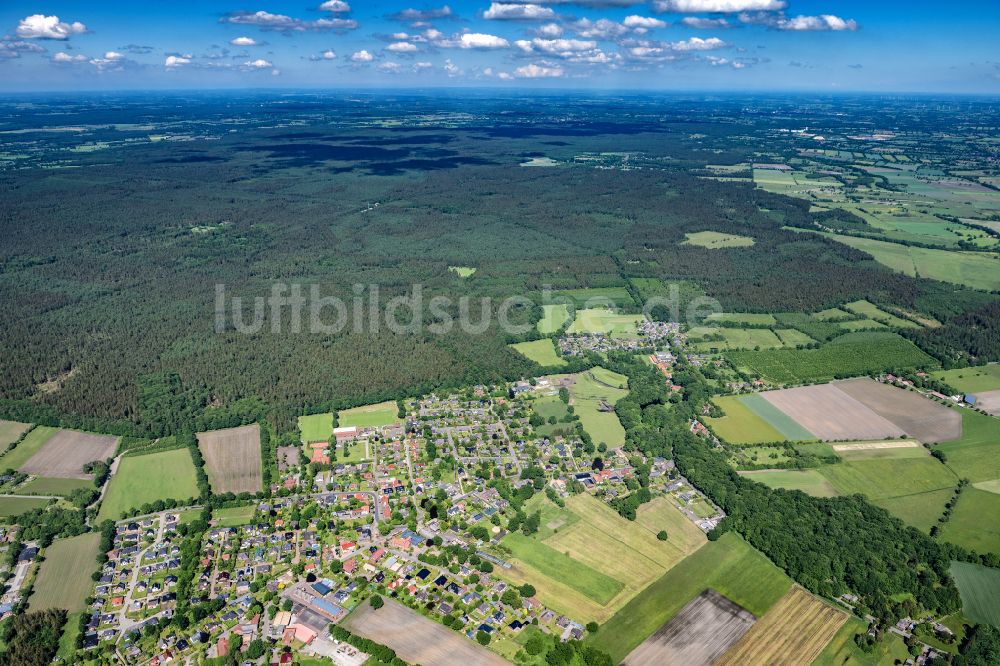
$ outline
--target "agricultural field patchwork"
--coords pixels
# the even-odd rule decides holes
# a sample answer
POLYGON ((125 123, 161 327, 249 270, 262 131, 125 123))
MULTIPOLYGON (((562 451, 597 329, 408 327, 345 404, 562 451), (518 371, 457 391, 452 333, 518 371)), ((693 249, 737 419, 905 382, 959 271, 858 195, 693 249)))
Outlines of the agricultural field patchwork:
POLYGON ((398 407, 395 401, 388 401, 381 403, 362 406, 339 411, 337 415, 338 427, 344 427, 354 426, 361 427, 384 427, 399 424, 398 407))
POLYGON ((213 493, 221 494, 230 492, 236 494, 244 492, 255 493, 262 489, 262 475, 260 433, 260 425, 253 424, 248 426, 198 433, 197 436, 200 450, 205 462, 205 470, 213 493))
POLYGON ((128 511, 156 501, 169 499, 184 500, 198 497, 197 475, 190 451, 186 447, 149 454, 122 457, 116 472, 110 480, 99 510, 98 522, 108 519, 117 520, 128 511))
POLYGON ((350 632, 392 648, 404 662, 426 666, 450 666, 454 664, 462 664, 488 666, 506 666, 506 661, 458 633, 393 600, 386 600, 384 606, 376 610, 366 603, 359 606, 342 623, 350 632))
POLYGON ((776 442, 785 440, 784 435, 767 421, 749 408, 741 396, 725 396, 712 399, 724 413, 724 416, 704 419, 717 435, 726 441, 733 444, 755 444, 776 442))
POLYGON ((836 488, 818 471, 814 469, 806 470, 774 470, 744 471, 739 473, 747 478, 772 488, 778 488, 790 490, 799 490, 811 496, 818 497, 833 497, 839 494, 836 488))
POLYGON ((16 440, 31 427, 31 424, 5 420, 0 420, 0 450, 4 450, 9 445, 16 440))
POLYGON ((761 393, 761 397, 804 427, 819 440, 860 440, 899 437, 905 434, 899 427, 867 408, 864 404, 838 389, 839 384, 826 384, 800 387, 761 393))
POLYGON ((774 663, 788 666, 809 666, 836 634, 848 618, 848 614, 821 601, 800 587, 794 586, 764 617, 759 619, 741 639, 715 663, 719 666, 769 666, 774 663))
POLYGON ((541 530, 531 537, 517 533, 507 534, 501 545, 511 553, 515 567, 509 570, 497 570, 501 576, 519 584, 527 582, 535 586, 540 600, 554 609, 590 620, 604 620, 653 580, 707 543, 702 532, 665 499, 657 500, 638 514, 635 522, 625 520, 601 501, 586 494, 570 497, 563 510, 545 499, 534 500, 526 509, 530 511, 542 510, 541 530), (669 536, 667 541, 659 541, 655 534, 665 529, 669 536))
POLYGON ((937 362, 911 342, 894 333, 884 332, 847 333, 816 349, 783 349, 727 352, 727 356, 736 366, 752 376, 757 376, 775 384, 788 384, 814 382, 843 377, 871 375, 899 368, 939 367, 937 362))
POLYGON ((993 552, 997 554, 1000 550, 1000 494, 973 487, 965 487, 953 509, 949 521, 940 526, 940 539, 979 553, 993 552))
POLYGON ((92 581, 90 573, 98 569, 97 558, 100 539, 100 533, 92 532, 77 536, 56 540, 46 549, 29 602, 29 610, 34 611, 56 608, 64 609, 71 612, 84 610, 86 598, 91 591, 92 581))
POLYGON ((569 321, 570 317, 569 307, 565 304, 548 304, 541 306, 543 310, 542 318, 538 321, 537 326, 538 331, 544 335, 551 335, 560 329, 569 321))
POLYGON ((990 568, 977 564, 956 561, 951 563, 950 572, 961 595, 963 615, 975 622, 990 624, 1000 628, 1000 570, 990 568))
POLYGON ((509 346, 513 349, 525 357, 544 367, 555 367, 566 365, 566 360, 559 355, 556 350, 551 339, 547 338, 526 342, 516 343, 509 346))
POLYGON ((624 377, 599 368, 574 375, 575 381, 569 389, 572 405, 584 429, 591 437, 596 445, 602 442, 613 448, 622 446, 625 441, 625 431, 613 409, 615 403, 628 393, 627 388, 618 388, 628 382, 624 377))
POLYGON ((1000 390, 1000 364, 989 364, 991 365, 977 366, 948 370, 943 370, 932 373, 934 378, 941 380, 964 394, 978 394, 983 392, 1000 390))
POLYGON ((93 481, 86 479, 47 477, 37 477, 17 488, 17 494, 40 495, 56 495, 67 496, 80 488, 93 488, 93 481))
POLYGON ((961 410, 962 434, 960 438, 940 443, 936 447, 946 454, 948 466, 963 478, 967 478, 974 483, 1000 479, 1000 422, 996 418, 977 413, 971 410, 961 410))
POLYGON ((639 338, 637 325, 645 320, 644 315, 624 314, 606 308, 596 307, 576 311, 576 316, 573 322, 566 331, 571 334, 604 334, 614 338, 639 338))
POLYGON ((876 305, 866 300, 859 300, 847 304, 842 307, 847 310, 855 314, 860 315, 879 322, 887 326, 895 328, 919 328, 919 325, 911 321, 899 317, 881 309, 876 305))
POLYGON ((893 386, 862 378, 835 383, 838 389, 858 400, 871 410, 890 421, 901 429, 908 435, 922 442, 932 443, 958 439, 962 434, 962 420, 960 414, 954 410, 922 396, 917 393, 893 386))
POLYGON ((0 519, 6 519, 14 517, 32 510, 44 507, 49 503, 49 500, 44 498, 13 497, 0 495, 0 519))
POLYGON ((640 644, 679 613, 682 608, 707 589, 712 589, 760 618, 791 588, 792 582, 784 573, 735 533, 727 532, 717 541, 709 542, 668 571, 638 594, 602 625, 597 633, 586 638, 587 642, 609 653, 615 663, 619 663, 640 644))
POLYGON ((116 451, 118 439, 114 436, 100 435, 70 430, 59 430, 45 441, 39 450, 26 462, 20 467, 21 471, 31 474, 48 477, 91 479, 93 476, 83 471, 84 466, 90 462, 111 458, 116 451))
POLYGON ((0 471, 10 468, 19 469, 31 459, 38 452, 49 439, 59 432, 58 428, 47 426, 36 426, 17 444, 15 448, 0 457, 0 471))
POLYGON ((630 653, 623 662, 621 666, 709 666, 714 663, 752 629, 757 619, 745 609, 711 589, 707 589, 686 605, 678 614, 630 653))

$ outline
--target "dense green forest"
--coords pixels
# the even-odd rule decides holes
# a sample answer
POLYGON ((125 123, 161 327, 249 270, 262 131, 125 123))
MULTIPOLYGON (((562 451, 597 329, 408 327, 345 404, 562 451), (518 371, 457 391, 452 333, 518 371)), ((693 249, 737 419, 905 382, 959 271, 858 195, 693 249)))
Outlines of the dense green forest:
MULTIPOLYGON (((27 128, 16 147, 25 153, 24 168, 1 171, 0 301, 6 305, 0 321, 0 409, 6 416, 147 436, 270 418, 280 433, 292 428, 296 414, 412 395, 439 387, 522 377, 538 368, 508 347, 509 336, 493 323, 484 333, 396 333, 369 325, 335 334, 290 332, 290 322, 252 334, 215 328, 215 286, 244 299, 267 296, 273 282, 319 285, 322 294, 353 299, 352 284, 376 285, 383 302, 421 285, 425 296, 491 297, 494 315, 500 299, 516 294, 539 300, 542 288, 628 287, 639 305, 644 297, 629 278, 677 281, 718 300, 726 310, 805 313, 863 297, 936 316, 946 326, 913 337, 938 358, 978 362, 999 357, 992 333, 968 334, 963 316, 996 300, 995 296, 891 272, 866 254, 819 235, 790 231, 834 216, 810 212, 808 202, 755 189, 752 182, 703 178, 706 164, 738 164, 753 159, 747 131, 763 134, 778 120, 754 119, 752 130, 733 99, 711 106, 684 99, 651 102, 631 100, 578 113, 557 98, 536 105, 490 100, 384 100, 363 111, 342 99, 283 105, 196 97, 185 107, 149 100, 37 109, 8 119, 27 128), (197 140, 151 142, 114 126, 139 105, 150 123, 197 140), (86 139, 109 142, 107 151, 72 152, 75 137, 33 133, 30 128, 58 122, 93 126, 86 139), (750 236, 755 244, 731 252, 684 244, 685 234, 704 230, 750 236), (519 163, 539 154, 561 161, 558 168, 522 168, 519 163), (462 123, 432 119, 471 108, 481 113, 462 123), (378 127, 378 114, 399 114, 400 126, 378 127), (471 277, 459 277, 449 266, 476 267, 471 277), (635 161, 622 165, 621 151, 635 151, 635 161), (238 120, 240 132, 221 129, 238 120)), ((519 307, 511 315, 519 323, 538 316, 537 308, 519 307)), ((788 113, 795 105, 774 99, 775 113, 788 113)))

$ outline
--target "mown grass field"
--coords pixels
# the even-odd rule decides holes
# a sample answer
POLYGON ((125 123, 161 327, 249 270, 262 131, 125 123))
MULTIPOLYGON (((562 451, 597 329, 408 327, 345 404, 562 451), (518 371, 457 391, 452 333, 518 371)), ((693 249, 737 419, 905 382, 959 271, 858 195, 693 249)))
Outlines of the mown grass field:
POLYGON ((392 425, 399 423, 397 404, 393 401, 387 401, 382 403, 362 406, 340 411, 337 415, 338 425, 342 427, 354 426, 361 427, 380 427, 392 425))
POLYGON ((946 541, 980 553, 990 552, 1000 554, 1000 494, 973 487, 966 487, 963 491, 954 507, 949 521, 941 526, 939 538, 946 541))
POLYGON ((556 351, 551 339, 545 338, 539 340, 517 343, 510 345, 513 349, 527 358, 535 362, 544 367, 554 367, 566 365, 566 360, 561 357, 556 351))
POLYGON ((44 426, 36 426, 21 440, 13 450, 0 457, 0 471, 9 468, 18 469, 30 460, 42 447, 48 440, 58 432, 59 428, 44 426))
POLYGON ((92 588, 91 573, 99 568, 96 561, 101 534, 93 532, 55 541, 44 551, 44 560, 41 565, 28 606, 31 611, 59 608, 72 612, 83 610, 85 600, 92 588))
POLYGON ((174 499, 181 500, 198 497, 197 474, 188 448, 181 448, 144 455, 123 457, 116 473, 110 480, 98 514, 98 521, 120 518, 127 511, 158 500, 174 499))
POLYGON ((298 416, 298 424, 301 441, 305 444, 312 442, 330 441, 332 437, 333 427, 333 414, 330 412, 303 416, 298 416))
POLYGON ((963 613, 966 617, 975 622, 986 623, 1000 628, 1000 570, 988 568, 981 565, 962 562, 952 562, 950 571, 961 596, 963 607, 963 613))
POLYGON ((899 317, 883 310, 876 305, 866 300, 860 300, 845 304, 844 308, 851 312, 877 321, 894 328, 920 328, 919 325, 913 322, 899 317))
POLYGON ((935 378, 945 382, 959 391, 973 394, 985 391, 1000 390, 1000 364, 990 364, 992 365, 978 366, 949 370, 944 370, 932 373, 935 378))
POLYGON ((528 504, 527 511, 542 511, 541 530, 530 538, 515 532, 504 538, 503 545, 512 552, 516 566, 510 570, 498 570, 499 575, 516 583, 528 582, 536 587, 540 600, 551 608, 588 620, 603 621, 658 576, 704 545, 707 541, 699 529, 689 521, 664 497, 643 506, 634 522, 625 520, 602 502, 588 495, 578 495, 568 499, 566 508, 560 508, 543 497, 528 504), (655 534, 661 530, 668 531, 668 541, 659 541, 655 534))
POLYGON ((37 477, 16 490, 17 494, 50 495, 54 495, 67 496, 78 489, 85 488, 90 488, 94 485, 92 481, 83 479, 60 478, 50 477, 37 477))
POLYGON ((754 412, 741 400, 741 396, 725 396, 712 399, 723 411, 725 415, 717 418, 705 418, 707 423, 719 437, 732 444, 758 444, 785 441, 785 437, 774 427, 754 412))
POLYGON ((565 422, 561 421, 568 415, 568 405, 557 396, 544 396, 532 401, 532 409, 547 422, 534 430, 542 436, 551 436, 557 433, 572 433, 575 429, 575 422, 565 422), (555 424, 548 423, 548 419, 553 417, 557 420, 555 424))
POLYGON ((634 300, 628 290, 624 287, 606 287, 602 288, 587 288, 563 290, 556 292, 554 296, 570 299, 578 310, 585 308, 604 307, 618 307, 634 305, 634 300))
POLYGON ((752 376, 758 376, 776 384, 784 384, 814 382, 842 377, 870 375, 897 368, 937 367, 937 362, 911 342, 894 333, 884 332, 866 332, 862 333, 848 333, 817 349, 780 349, 753 351, 735 351, 727 353, 728 358, 737 366, 752 376))
POLYGON ((989 291, 1000 289, 1000 271, 996 271, 997 261, 993 255, 917 247, 871 239, 833 234, 824 234, 838 241, 872 255, 875 260, 891 269, 913 277, 918 276, 989 291))
POLYGON ((773 488, 781 488, 791 490, 798 490, 815 497, 832 497, 838 495, 837 489, 819 472, 813 468, 806 470, 768 470, 740 472, 745 477, 773 488))
POLYGON ((826 465, 817 469, 840 494, 847 495, 857 493, 864 494, 875 504, 883 507, 909 524, 926 531, 938 520, 959 479, 950 468, 929 455, 925 448, 907 449, 921 452, 918 457, 887 457, 851 459, 834 465, 826 465))
POLYGON ((567 330, 568 333, 577 334, 591 334, 598 333, 608 335, 612 337, 631 338, 638 338, 637 324, 645 320, 642 315, 620 313, 604 308, 596 307, 587 309, 577 310, 575 319, 567 330))
POLYGON ((627 389, 616 388, 627 383, 627 378, 600 368, 575 375, 575 382, 570 389, 571 403, 585 430, 591 437, 596 445, 602 441, 612 448, 622 446, 625 441, 625 432, 616 414, 612 411, 601 411, 600 406, 603 401, 612 406, 628 393, 627 389))
POLYGON ((8 518, 19 515, 28 511, 46 506, 50 500, 42 498, 28 498, 0 496, 0 518, 8 518))
POLYGON ((0 420, 0 451, 4 450, 9 444, 15 441, 27 430, 31 427, 31 424, 5 420, 0 420))
POLYGON ((822 652, 848 618, 848 614, 821 601, 798 586, 794 587, 783 597, 729 650, 713 665, 718 666, 769 666, 773 664, 809 664, 822 652))
POLYGON ((707 321, 724 325, 729 324, 743 324, 769 326, 777 324, 775 317, 771 314, 765 313, 712 313, 707 317, 707 321))
POLYGON ((235 527, 244 525, 249 523, 255 514, 256 510, 255 506, 243 506, 239 507, 234 507, 217 509, 213 510, 212 516, 213 520, 218 526, 225 527, 235 527))
POLYGON ((781 433, 783 437, 789 441, 806 441, 816 439, 812 433, 793 418, 758 393, 742 396, 741 401, 745 406, 781 433))
POLYGON ((569 307, 565 304, 550 304, 542 306, 543 314, 542 318, 538 321, 537 326, 538 331, 544 335, 550 335, 560 329, 570 319, 569 307))
POLYGON ((747 328, 727 328, 697 327, 690 330, 691 345, 695 350, 700 351, 735 349, 761 349, 780 348, 784 346, 781 340, 775 332, 769 329, 747 328), (695 341, 700 337, 713 337, 722 336, 724 340, 715 340, 695 341))
POLYGON ((609 653, 616 664, 650 635, 675 615, 689 602, 707 588, 712 588, 760 618, 791 588, 792 581, 765 557, 732 532, 727 532, 716 542, 709 542, 661 576, 626 604, 601 626, 598 632, 587 636, 585 641, 609 653))
POLYGON ((712 231, 701 231, 703 232, 689 233, 685 234, 686 239, 682 244, 694 245, 711 249, 716 249, 746 247, 754 245, 756 241, 751 237, 712 231))
POLYGON ((966 409, 960 410, 962 418, 962 437, 956 440, 940 443, 937 447, 946 454, 948 466, 960 477, 970 479, 973 483, 1000 479, 1000 424, 1000 420, 966 409))

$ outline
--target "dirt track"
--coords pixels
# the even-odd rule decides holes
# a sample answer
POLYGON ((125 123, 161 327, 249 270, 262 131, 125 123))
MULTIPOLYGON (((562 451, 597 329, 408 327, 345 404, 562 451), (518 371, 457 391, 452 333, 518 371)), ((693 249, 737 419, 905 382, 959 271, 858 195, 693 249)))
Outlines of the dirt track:
POLYGON ((117 438, 113 436, 92 434, 69 430, 61 430, 55 434, 21 467, 21 471, 38 476, 64 478, 93 479, 92 475, 83 472, 83 467, 87 463, 112 457, 117 446, 117 438))

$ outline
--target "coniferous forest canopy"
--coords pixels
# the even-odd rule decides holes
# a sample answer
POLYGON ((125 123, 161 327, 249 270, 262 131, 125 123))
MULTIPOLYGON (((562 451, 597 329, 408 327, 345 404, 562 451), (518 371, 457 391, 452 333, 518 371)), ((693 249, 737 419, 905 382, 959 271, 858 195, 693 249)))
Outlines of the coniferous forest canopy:
MULTIPOLYGON (((319 284, 324 293, 351 298, 351 284, 377 284, 384 299, 405 293, 418 282, 429 296, 539 296, 541 289, 628 287, 638 310, 643 299, 632 279, 683 281, 731 311, 809 313, 861 299, 920 313, 942 325, 905 334, 946 366, 1000 360, 995 292, 890 269, 867 252, 834 239, 833 233, 864 239, 876 232, 863 217, 754 185, 750 165, 766 158, 798 160, 804 139, 787 129, 810 126, 856 135, 890 127, 899 136, 923 137, 909 159, 986 164, 996 144, 944 142, 942 135, 988 133, 997 121, 988 100, 694 96, 588 97, 292 94, 277 96, 240 94, 7 98, 2 105, 0 291, 1 397, 5 414, 25 420, 95 426, 120 433, 157 435, 268 418, 284 432, 302 412, 416 395, 434 388, 525 377, 538 367, 508 347, 509 337, 495 328, 482 335, 346 331, 338 335, 214 332, 215 284, 240 297, 266 296, 273 281, 319 284), (753 237, 754 244, 728 253, 684 241, 704 230, 753 237), (554 160, 557 167, 521 167, 536 158, 554 160), (471 277, 459 277, 449 266, 476 267, 471 277)), ((860 171, 825 153, 810 157, 856 186, 860 171)), ((923 249, 922 241, 902 236, 891 239, 898 247, 923 249)), ((525 322, 539 318, 537 308, 521 307, 514 316, 525 322)))

